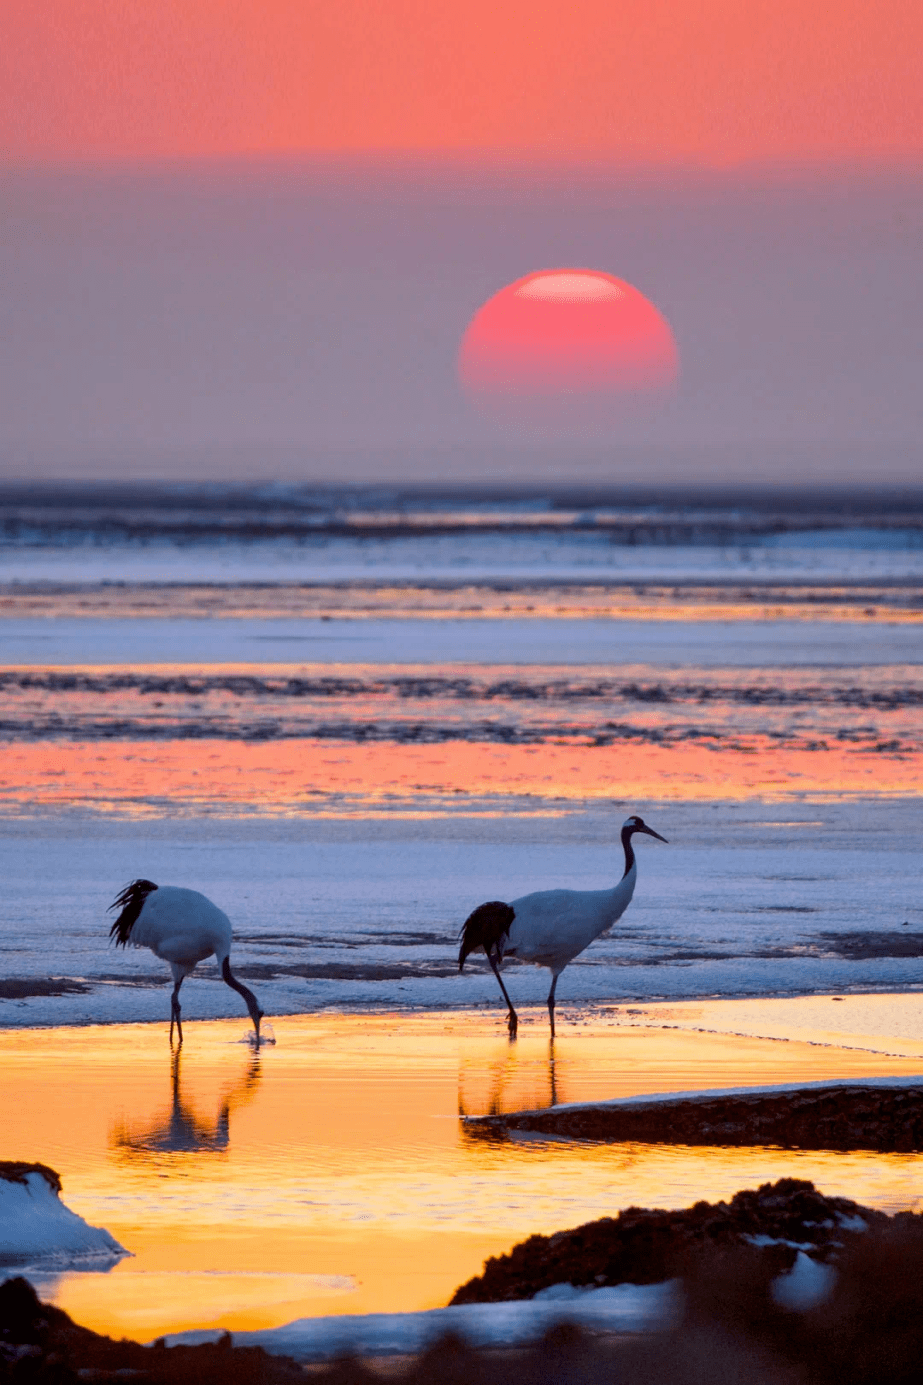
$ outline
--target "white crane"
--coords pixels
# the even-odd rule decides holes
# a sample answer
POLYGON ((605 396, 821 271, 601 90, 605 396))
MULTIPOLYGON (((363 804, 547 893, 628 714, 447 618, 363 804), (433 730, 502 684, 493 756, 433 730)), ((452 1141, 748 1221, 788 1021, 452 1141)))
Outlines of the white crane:
POLYGON ((467 956, 480 947, 484 950, 508 1006, 510 1039, 517 1037, 518 1018, 500 974, 499 965, 505 957, 514 956, 523 961, 547 967, 553 975, 547 1002, 553 1039, 555 1034, 555 993, 558 977, 570 962, 620 918, 632 899, 637 876, 637 866, 631 840, 635 833, 645 833, 663 842, 667 841, 637 816, 630 816, 621 827, 621 838, 625 859, 624 875, 614 889, 594 891, 550 890, 531 893, 507 903, 492 901, 476 907, 462 927, 458 969, 462 972, 467 956))
POLYGON ((145 878, 130 883, 115 899, 110 909, 120 908, 121 912, 111 927, 110 936, 118 946, 147 947, 170 965, 174 981, 171 1003, 170 1043, 172 1047, 174 1024, 178 1032, 179 1044, 183 1041, 179 992, 182 983, 199 962, 214 954, 219 964, 223 980, 244 998, 256 1031, 256 1044, 260 1043, 260 1024, 263 1014, 253 993, 232 975, 229 962, 233 931, 228 916, 199 891, 174 886, 160 887, 145 878))

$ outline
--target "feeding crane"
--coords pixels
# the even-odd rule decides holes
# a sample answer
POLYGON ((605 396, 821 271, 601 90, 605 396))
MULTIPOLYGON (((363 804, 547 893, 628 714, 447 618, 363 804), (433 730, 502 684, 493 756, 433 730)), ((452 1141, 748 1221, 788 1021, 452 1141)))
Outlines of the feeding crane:
POLYGON ((629 817, 621 827, 621 838, 625 861, 624 875, 614 889, 597 891, 549 890, 527 894, 508 903, 493 901, 478 906, 463 924, 459 957, 460 972, 469 954, 482 947, 499 984, 509 1011, 509 1032, 511 1040, 517 1036, 518 1018, 500 973, 500 965, 507 956, 548 968, 553 976, 547 1001, 552 1039, 555 1034, 555 994, 558 978, 566 966, 621 917, 632 899, 637 877, 637 865, 632 844, 633 834, 644 833, 666 843, 665 839, 636 816, 629 817))
POLYGON ((122 909, 109 931, 117 946, 147 947, 170 965, 174 981, 171 1004, 170 1045, 176 1025, 179 1044, 183 1042, 179 996, 181 984, 199 962, 214 954, 218 962, 223 980, 244 998, 256 1031, 256 1044, 260 1043, 260 1023, 263 1013, 253 992, 234 977, 230 969, 229 956, 232 940, 232 929, 228 916, 199 891, 174 886, 160 887, 147 879, 136 879, 116 897, 109 909, 122 909))

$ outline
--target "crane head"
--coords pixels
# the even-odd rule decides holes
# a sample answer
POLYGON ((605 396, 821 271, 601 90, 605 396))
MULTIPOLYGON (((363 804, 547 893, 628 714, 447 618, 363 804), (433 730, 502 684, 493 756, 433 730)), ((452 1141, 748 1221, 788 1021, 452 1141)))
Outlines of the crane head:
POLYGON ((633 815, 627 819, 623 825, 623 831, 627 830, 630 835, 635 832, 640 832, 651 836, 667 844, 667 840, 654 830, 644 823, 643 819, 637 815, 633 815))

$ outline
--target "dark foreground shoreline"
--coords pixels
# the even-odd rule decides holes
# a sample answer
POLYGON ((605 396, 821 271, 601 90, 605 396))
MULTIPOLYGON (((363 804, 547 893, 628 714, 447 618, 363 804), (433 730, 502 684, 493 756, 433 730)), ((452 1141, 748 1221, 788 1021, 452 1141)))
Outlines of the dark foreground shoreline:
POLYGON ((12 1385, 77 1385, 81 1382, 128 1381, 141 1385, 290 1385, 299 1381, 326 1385, 373 1385, 384 1378, 412 1385, 716 1385, 918 1385, 923 1359, 923 1215, 904 1213, 891 1217, 840 1198, 827 1198, 809 1183, 787 1178, 720 1203, 671 1212, 636 1209, 550 1237, 533 1237, 485 1266, 485 1274, 456 1292, 455 1303, 528 1297, 546 1283, 650 1282, 668 1273, 681 1281, 682 1320, 658 1332, 600 1336, 561 1322, 533 1347, 477 1350, 450 1336, 418 1356, 371 1362, 347 1356, 329 1365, 306 1366, 258 1347, 235 1347, 230 1333, 215 1343, 190 1346, 116 1341, 76 1325, 62 1310, 40 1302, 25 1278, 10 1278, 0 1285, 0 1383, 12 1385), (775 1292, 779 1274, 800 1250, 835 1268, 823 1300, 797 1311, 780 1305, 775 1292))

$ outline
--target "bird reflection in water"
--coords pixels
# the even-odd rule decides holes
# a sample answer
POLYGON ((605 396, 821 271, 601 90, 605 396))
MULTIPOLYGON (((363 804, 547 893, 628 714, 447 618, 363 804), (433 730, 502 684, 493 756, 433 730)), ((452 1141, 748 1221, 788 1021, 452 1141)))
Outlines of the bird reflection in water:
POLYGON ((470 1060, 460 1066, 458 1108, 460 1117, 476 1115, 498 1115, 520 1110, 532 1110, 553 1107, 566 1098, 562 1094, 562 1084, 566 1071, 551 1039, 539 1054, 532 1055, 512 1045, 504 1045, 503 1051, 487 1064, 470 1060))
POLYGON ((251 1053, 247 1066, 238 1081, 222 1094, 214 1121, 205 1120, 196 1112, 190 1099, 183 1097, 181 1067, 184 1051, 179 1047, 171 1052, 171 1105, 149 1124, 117 1124, 111 1132, 110 1143, 119 1159, 142 1160, 173 1154, 225 1153, 230 1143, 230 1119, 232 1112, 250 1103, 255 1095, 261 1076, 261 1054, 258 1048, 251 1053))

